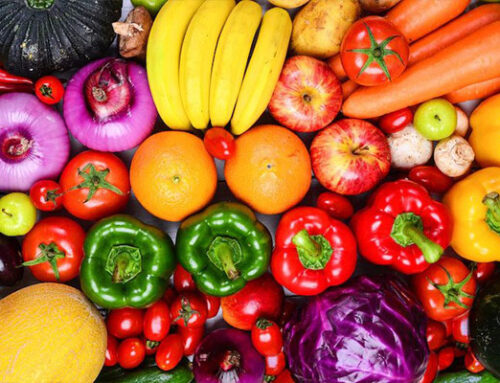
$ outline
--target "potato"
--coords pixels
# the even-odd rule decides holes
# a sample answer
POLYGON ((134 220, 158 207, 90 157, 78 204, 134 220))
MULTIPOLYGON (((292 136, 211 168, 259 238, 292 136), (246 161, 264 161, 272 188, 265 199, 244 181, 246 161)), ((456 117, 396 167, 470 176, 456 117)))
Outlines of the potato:
POLYGON ((296 53, 320 58, 327 58, 333 56, 339 52, 342 40, 349 27, 360 16, 361 8, 358 0, 311 0, 305 7, 301 9, 294 19, 291 43, 293 49, 296 53))
POLYGON ((393 7, 401 1, 402 0, 359 0, 363 9, 364 10, 371 13, 381 13, 386 11, 393 7))

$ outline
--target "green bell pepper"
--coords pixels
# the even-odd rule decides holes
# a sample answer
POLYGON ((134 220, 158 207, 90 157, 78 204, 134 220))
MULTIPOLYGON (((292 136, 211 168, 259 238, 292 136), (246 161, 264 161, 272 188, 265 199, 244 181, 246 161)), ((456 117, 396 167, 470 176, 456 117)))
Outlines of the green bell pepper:
POLYGON ((191 273, 198 288, 204 293, 217 296, 227 296, 235 293, 244 287, 247 281, 257 278, 267 270, 272 248, 272 239, 267 229, 257 219, 254 213, 247 207, 238 203, 223 202, 212 205, 199 214, 190 217, 182 223, 177 233, 176 248, 177 257, 182 266, 191 273))
POLYGON ((132 0, 132 5, 135 7, 140 6, 144 6, 153 16, 157 14, 161 8, 166 2, 168 0, 132 0))
POLYGON ((126 307, 143 308, 161 298, 167 287, 169 278, 176 265, 174 248, 170 237, 154 226, 149 226, 128 215, 115 215, 101 220, 94 225, 88 233, 84 243, 85 256, 81 265, 80 275, 81 287, 87 297, 100 306, 109 309, 116 309, 126 307))

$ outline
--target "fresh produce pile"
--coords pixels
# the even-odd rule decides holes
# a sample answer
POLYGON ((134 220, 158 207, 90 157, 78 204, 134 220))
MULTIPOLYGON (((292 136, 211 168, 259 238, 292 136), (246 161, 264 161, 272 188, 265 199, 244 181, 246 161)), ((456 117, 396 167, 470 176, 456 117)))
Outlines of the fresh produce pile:
POLYGON ((4 0, 0 2, 0 344, 0 383, 265 383, 449 383, 500 383, 500 282, 496 268, 500 250, 500 1, 446 0, 140 0, 4 0))

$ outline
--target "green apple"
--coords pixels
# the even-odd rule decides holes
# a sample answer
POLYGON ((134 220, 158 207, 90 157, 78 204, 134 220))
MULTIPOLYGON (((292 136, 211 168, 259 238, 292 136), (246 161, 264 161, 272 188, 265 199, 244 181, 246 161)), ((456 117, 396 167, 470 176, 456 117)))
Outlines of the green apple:
POLYGON ((0 233, 1 233, 7 236, 19 236, 24 235, 30 231, 35 224, 37 212, 35 207, 27 194, 17 192, 8 194, 1 198, 0 199, 0 233))
POLYGON ((457 113, 453 105, 445 99, 434 99, 421 104, 418 108, 414 116, 414 125, 417 131, 428 140, 440 140, 451 136, 455 131, 457 124, 457 113))

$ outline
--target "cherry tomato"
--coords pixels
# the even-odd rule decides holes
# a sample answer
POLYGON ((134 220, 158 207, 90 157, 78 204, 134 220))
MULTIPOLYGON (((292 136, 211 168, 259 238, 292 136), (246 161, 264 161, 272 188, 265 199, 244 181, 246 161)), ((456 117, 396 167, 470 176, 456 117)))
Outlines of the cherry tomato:
POLYGON ((185 356, 195 355, 194 354, 197 347, 200 343, 203 338, 205 330, 204 326, 192 328, 188 328, 180 326, 178 328, 178 333, 182 338, 184 353, 185 356))
POLYGON ((125 369, 132 369, 140 365, 144 361, 146 353, 145 346, 144 342, 138 338, 127 338, 120 343, 118 347, 118 361, 120 366, 125 369))
POLYGON ((170 327, 170 313, 169 308, 166 302, 162 300, 159 300, 147 309, 144 316, 143 328, 143 332, 146 339, 152 341, 158 342, 164 339, 168 334, 170 327))
POLYGON ((207 319, 215 317, 218 314, 220 306, 220 298, 218 297, 206 294, 202 294, 205 298, 205 300, 207 308, 207 319))
POLYGON ((155 359, 157 366, 161 369, 165 371, 171 370, 177 366, 181 360, 184 354, 184 350, 183 343, 181 335, 177 334, 171 334, 166 337, 161 343, 157 350, 155 359))
POLYGON ((128 170, 123 161, 113 154, 93 151, 87 151, 80 153, 70 160, 64 169, 60 178, 60 184, 64 192, 63 204, 67 211, 76 217, 87 220, 95 220, 116 213, 125 207, 128 201, 130 193, 130 186, 128 170))
POLYGON ((433 351, 431 351, 425 373, 419 383, 432 383, 437 375, 438 369, 438 359, 437 354, 433 351))
POLYGON ((179 263, 175 269, 173 276, 174 287, 177 292, 186 291, 196 291, 196 285, 190 273, 183 268, 179 263))
POLYGON ((348 77, 360 85, 369 86, 379 85, 393 80, 400 76, 407 66, 409 53, 409 46, 407 40, 392 23, 379 16, 370 16, 361 19, 354 23, 346 33, 341 46, 341 61, 348 77))
POLYGON ((429 266, 426 270, 421 273, 414 275, 412 281, 417 296, 421 302, 428 317, 438 321, 444 321, 458 316, 470 309, 476 292, 476 281, 472 273, 465 264, 458 259, 446 256, 443 256, 439 261, 429 266))
POLYGON ((207 306, 203 297, 197 293, 189 292, 184 292, 175 298, 171 306, 171 314, 172 322, 181 327, 198 327, 203 326, 207 319, 207 306))
POLYGON ((260 317, 253 326, 251 330, 251 334, 252 344, 259 353, 264 356, 271 356, 276 355, 281 352, 283 345, 283 338, 279 327, 275 322, 260 317))
POLYGON ((446 329, 444 325, 440 322, 429 319, 427 323, 427 327, 426 332, 427 342, 430 350, 436 350, 442 347, 446 342, 446 329))
POLYGON ((413 181, 425 187, 429 192, 434 193, 443 194, 452 186, 453 182, 451 178, 444 174, 435 166, 421 165, 422 166, 417 166, 411 169, 408 177, 413 181))
POLYGON ((122 339, 141 335, 143 330, 143 310, 132 308, 124 308, 111 311, 106 321, 108 332, 112 335, 119 339, 122 339))
POLYGON ((22 254, 24 261, 23 266, 29 266, 32 273, 38 280, 46 282, 66 282, 71 280, 78 276, 82 260, 84 256, 83 250, 83 246, 85 238, 85 232, 81 226, 76 222, 68 218, 53 216, 41 220, 34 227, 25 237, 22 246, 22 254))
POLYGON ((169 287, 165 292, 162 299, 170 306, 177 295, 177 293, 175 289, 171 287, 169 287))
POLYGON ((267 375, 276 376, 280 374, 285 368, 286 364, 286 361, 285 356, 283 352, 281 352, 276 355, 268 356, 265 357, 265 374, 267 375))
POLYGON ((465 356, 464 361, 465 366, 468 371, 472 373, 478 373, 484 370, 484 367, 477 359, 470 348, 469 348, 465 356))
POLYGON ((318 197, 316 202, 316 206, 321 209, 325 211, 333 218, 342 220, 346 220, 350 218, 354 213, 354 209, 350 201, 345 197, 336 193, 332 192, 322 192, 318 197))
POLYGON ((222 160, 226 160, 234 154, 235 148, 234 138, 231 133, 224 129, 219 127, 214 127, 206 131, 204 138, 204 143, 205 147, 209 154, 218 159, 222 160))
POLYGON ((438 355, 438 371, 442 371, 450 367, 453 362, 455 358, 455 354, 454 347, 450 346, 448 346, 439 350, 438 355))
POLYGON ((462 345, 455 345, 454 349, 455 357, 455 358, 459 358, 465 356, 467 350, 462 347, 462 345))
POLYGON ((479 284, 480 283, 481 284, 489 280, 494 273, 495 272, 496 264, 495 262, 489 262, 485 263, 477 263, 474 272, 474 274, 479 284))
POLYGON ((289 320, 297 308, 297 303, 293 300, 288 298, 284 298, 283 305, 281 315, 278 322, 280 327, 283 327, 289 320))
POLYGON ((145 345, 146 355, 151 355, 155 354, 161 342, 148 340, 146 338, 142 338, 143 341, 145 345))
POLYGON ((52 180, 42 180, 35 183, 30 189, 30 198, 35 207, 39 210, 44 211, 53 211, 62 208, 62 189, 60 185, 56 182, 52 180))
POLYGON ((439 322, 442 323, 444 325, 446 332, 446 338, 448 338, 452 336, 452 322, 453 318, 451 318, 451 319, 439 322))
POLYGON ((467 344, 470 342, 469 335, 469 311, 457 317, 452 319, 452 334, 455 341, 461 343, 467 344))
POLYGON ((53 76, 45 76, 38 79, 35 83, 35 93, 39 100, 46 104, 53 105, 59 103, 63 97, 64 93, 64 87, 61 82, 57 77, 53 76))
POLYGON ((287 369, 285 369, 279 374, 273 382, 274 383, 295 383, 289 370, 287 369))
POLYGON ((104 365, 109 367, 112 366, 116 365, 118 362, 118 341, 114 337, 109 334, 107 336, 107 347, 106 349, 104 365))
POLYGON ((380 118, 378 122, 379 127, 387 134, 391 134, 400 131, 410 124, 413 120, 413 113, 411 109, 407 107, 385 115, 380 118))

